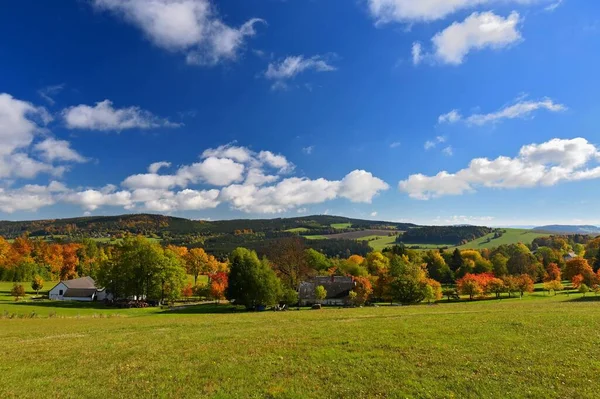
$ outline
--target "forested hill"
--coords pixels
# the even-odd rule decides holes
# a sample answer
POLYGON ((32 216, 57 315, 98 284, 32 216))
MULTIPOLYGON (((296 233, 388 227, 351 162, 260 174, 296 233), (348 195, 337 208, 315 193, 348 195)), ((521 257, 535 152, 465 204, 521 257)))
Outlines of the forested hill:
POLYGON ((110 237, 125 234, 142 234, 148 236, 155 236, 159 238, 190 235, 253 233, 262 233, 282 231, 301 228, 319 230, 338 224, 344 224, 352 228, 387 228, 405 230, 416 226, 412 224, 362 220, 336 216, 320 215, 292 218, 260 219, 249 219, 214 221, 198 221, 168 216, 148 214, 128 214, 130 215, 110 216, 84 217, 64 219, 54 219, 31 221, 0 221, 0 236, 7 238, 13 238, 26 234, 34 237, 56 235, 96 237, 110 237))

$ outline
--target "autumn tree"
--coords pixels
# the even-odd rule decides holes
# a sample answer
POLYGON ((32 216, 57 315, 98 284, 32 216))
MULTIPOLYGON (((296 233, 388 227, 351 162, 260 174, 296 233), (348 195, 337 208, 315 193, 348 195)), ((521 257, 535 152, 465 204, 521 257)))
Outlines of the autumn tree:
POLYGON ((559 267, 556 263, 550 263, 546 268, 546 274, 544 278, 545 283, 546 282, 555 281, 561 281, 561 271, 559 267))
POLYGON ((44 281, 41 276, 37 275, 32 279, 31 285, 32 289, 36 292, 36 295, 38 295, 40 290, 42 289, 44 285, 44 281))
POLYGON ((23 286, 23 285, 15 283, 12 288, 11 291, 11 295, 14 296, 16 301, 25 296, 25 289, 23 286))
POLYGON ((516 280, 517 288, 520 294, 521 298, 524 296, 524 293, 530 293, 534 291, 534 282, 531 277, 527 274, 523 274, 521 275, 516 277, 516 280))
POLYGON ((566 262, 564 273, 564 278, 571 280, 574 276, 579 275, 583 276, 583 280, 588 286, 593 284, 595 278, 593 270, 585 258, 576 258, 570 260, 566 262))
POLYGON ((572 286, 576 289, 577 289, 583 284, 585 280, 583 276, 581 274, 577 274, 579 275, 576 275, 571 278, 572 286))
POLYGON ((218 302, 223 299, 225 299, 225 295, 228 285, 228 277, 227 273, 223 272, 218 272, 210 275, 210 296, 218 302))
POLYGON ((501 294, 506 291, 506 287, 503 280, 499 278, 491 278, 487 284, 486 288, 487 292, 492 293, 496 295, 496 298, 500 298, 501 294))
POLYGON ((304 243, 302 239, 298 237, 291 237, 278 240, 267 249, 267 256, 273 268, 285 286, 289 288, 297 289, 300 283, 313 274, 313 272, 307 261, 304 243))
POLYGON ((197 285, 197 280, 199 275, 206 272, 209 260, 208 256, 205 251, 201 248, 193 248, 183 255, 184 262, 188 273, 194 276, 194 285, 197 285))
POLYGON ((352 290, 356 293, 355 304, 362 305, 368 301, 373 292, 373 288, 371 283, 369 279, 365 277, 359 277, 354 279, 355 284, 355 288, 352 290))
POLYGON ((548 291, 548 293, 553 292, 554 292, 555 297, 558 291, 562 291, 564 288, 560 280, 551 280, 546 282, 545 282, 543 286, 546 291, 548 291))
POLYGON ((368 254, 365 260, 364 265, 367 269, 371 275, 377 275, 386 273, 389 266, 389 259, 380 252, 375 251, 368 254))
POLYGON ((425 280, 426 285, 425 288, 425 299, 429 304, 432 300, 435 302, 441 300, 443 296, 441 285, 438 281, 433 279, 429 278, 425 280))
POLYGON ((475 297, 483 295, 484 291, 484 287, 480 284, 480 280, 477 276, 473 274, 468 273, 457 281, 457 288, 459 293, 463 295, 468 295, 470 300, 473 300, 475 297))

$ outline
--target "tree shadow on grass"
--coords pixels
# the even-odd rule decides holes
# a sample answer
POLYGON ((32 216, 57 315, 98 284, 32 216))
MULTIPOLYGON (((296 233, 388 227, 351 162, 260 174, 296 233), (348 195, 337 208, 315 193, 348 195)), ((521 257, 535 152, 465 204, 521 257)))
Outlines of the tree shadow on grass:
POLYGON ((160 312, 158 314, 168 315, 169 314, 220 314, 243 313, 248 311, 243 307, 236 306, 229 304, 205 303, 203 304, 190 305, 174 307, 160 312))
POLYGON ((581 296, 571 299, 567 300, 567 302, 600 302, 600 296, 591 296, 587 295, 589 296, 581 296))
POLYGON ((107 306, 101 302, 87 302, 65 301, 33 301, 20 301, 6 302, 7 304, 20 306, 27 307, 34 307, 68 309, 116 309, 107 306))

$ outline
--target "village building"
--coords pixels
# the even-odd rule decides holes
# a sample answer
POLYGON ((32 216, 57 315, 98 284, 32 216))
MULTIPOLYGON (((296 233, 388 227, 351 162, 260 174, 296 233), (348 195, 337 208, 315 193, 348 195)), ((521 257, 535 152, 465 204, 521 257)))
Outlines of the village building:
POLYGON ((77 301, 84 302, 101 301, 111 297, 104 288, 97 288, 94 280, 90 277, 77 278, 77 279, 61 281, 49 291, 49 300, 70 301, 77 301))
POLYGON ((340 276, 319 276, 321 277, 316 277, 306 282, 301 283, 299 289, 299 298, 301 307, 319 303, 332 306, 342 306, 348 304, 350 292, 354 289, 356 284, 352 277, 340 276), (317 300, 315 294, 315 289, 319 286, 323 286, 327 293, 325 300, 319 301, 317 300))

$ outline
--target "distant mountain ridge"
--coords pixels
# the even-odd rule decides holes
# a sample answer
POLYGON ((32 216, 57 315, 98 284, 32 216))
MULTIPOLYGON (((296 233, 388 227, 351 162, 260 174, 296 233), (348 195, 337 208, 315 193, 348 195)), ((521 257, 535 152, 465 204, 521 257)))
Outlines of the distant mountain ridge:
POLYGON ((600 234, 600 227, 591 225, 548 225, 536 227, 532 230, 550 232, 565 234, 600 234))
POLYGON ((227 234, 233 234, 239 231, 266 232, 284 231, 290 229, 300 228, 315 229, 329 227, 336 224, 347 224, 356 228, 377 228, 390 227, 402 230, 418 226, 410 223, 399 223, 356 219, 338 216, 318 215, 289 218, 261 219, 247 219, 212 221, 201 221, 155 214, 127 214, 115 216, 96 216, 60 219, 54 219, 27 221, 0 221, 0 236, 7 238, 14 238, 27 233, 32 236, 65 235, 84 235, 90 237, 106 237, 124 233, 150 235, 161 237, 188 235, 227 234))

